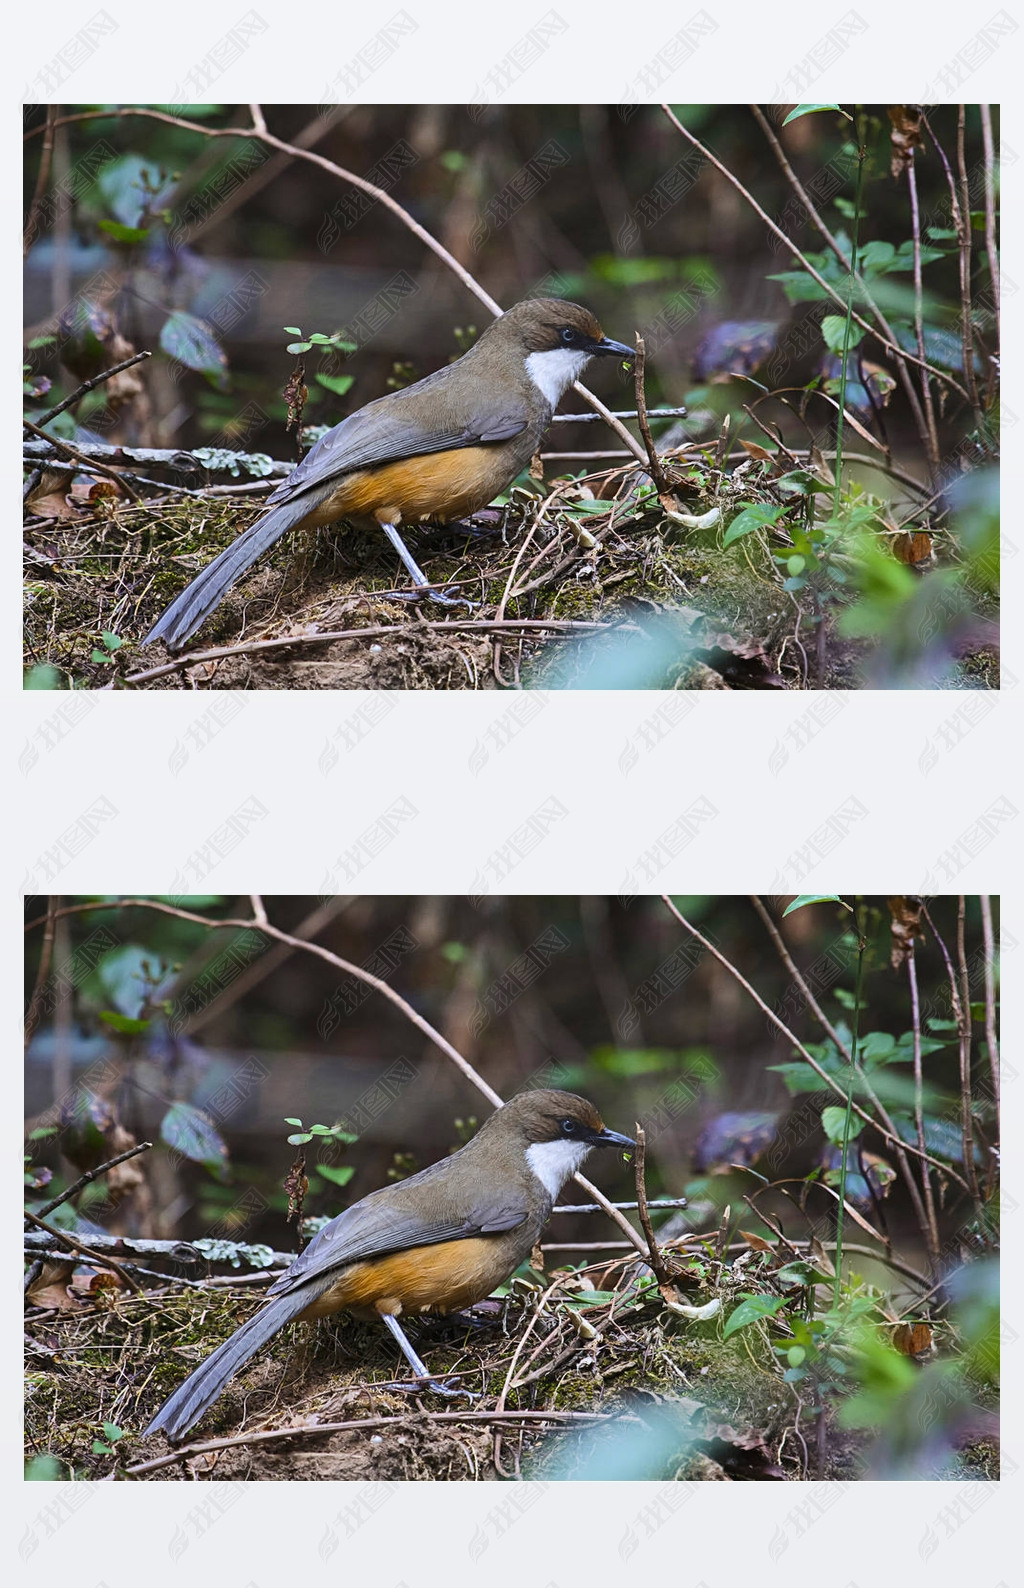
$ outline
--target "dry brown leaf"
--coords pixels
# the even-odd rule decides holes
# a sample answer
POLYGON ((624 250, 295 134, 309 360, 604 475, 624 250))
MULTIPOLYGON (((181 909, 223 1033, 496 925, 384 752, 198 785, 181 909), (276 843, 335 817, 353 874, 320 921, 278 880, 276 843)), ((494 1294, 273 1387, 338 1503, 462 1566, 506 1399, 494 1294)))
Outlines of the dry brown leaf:
POLYGON ((892 105, 887 108, 891 126, 891 174, 897 180, 912 162, 915 147, 923 147, 924 140, 921 129, 922 117, 921 107, 909 105, 892 105))
POLYGON ((919 896, 892 896, 887 899, 890 916, 891 946, 890 962, 893 970, 899 970, 913 953, 915 939, 923 936, 921 925, 923 902, 919 896))
POLYGON ((835 1278, 835 1268, 819 1237, 811 1236, 809 1244, 810 1251, 815 1260, 815 1264, 820 1272, 829 1278, 835 1278))
POLYGON ((48 518, 67 518, 76 516, 76 510, 68 496, 73 471, 44 467, 39 482, 25 499, 24 506, 35 515, 48 518))
POLYGON ((84 1297, 72 1295, 69 1285, 75 1266, 74 1261, 44 1260, 39 1276, 26 1290, 26 1300, 35 1306, 70 1311, 81 1309, 86 1303, 84 1297))

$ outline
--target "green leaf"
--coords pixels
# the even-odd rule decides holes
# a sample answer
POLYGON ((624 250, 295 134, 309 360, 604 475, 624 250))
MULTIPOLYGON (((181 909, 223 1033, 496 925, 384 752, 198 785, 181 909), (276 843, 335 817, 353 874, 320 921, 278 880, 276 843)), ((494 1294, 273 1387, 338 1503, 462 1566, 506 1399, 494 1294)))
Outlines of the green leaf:
POLYGON ((301 1128, 302 1124, 302 1120, 298 1118, 290 1118, 286 1117, 284 1122, 297 1127, 301 1128))
POLYGON ((123 639, 112 632, 104 630, 101 635, 103 643, 109 652, 113 652, 120 648, 125 643, 123 639))
POLYGON ((740 1329, 763 1318, 775 1316, 786 1304, 786 1298, 763 1295, 748 1296, 732 1312, 723 1329, 723 1338, 727 1339, 740 1329))
POLYGON ((354 383, 355 377, 351 375, 333 376, 316 372, 315 379, 318 383, 333 394, 340 397, 345 395, 354 383))
MULTIPOLYGON (((821 326, 822 334, 827 347, 834 356, 841 357, 846 333, 846 320, 844 316, 836 315, 827 315, 822 318, 821 326)), ((848 346, 854 349, 862 339, 865 332, 851 321, 848 346)))
POLYGON ((316 1171, 319 1175, 333 1184, 341 1187, 347 1185, 356 1171, 353 1166, 334 1167, 318 1163, 316 1171))
POLYGON ((129 245, 141 243, 149 236, 149 228, 143 228, 128 226, 116 221, 102 219, 99 223, 99 229, 106 233, 116 242, 129 245))
POLYGON ((298 1146, 308 1143, 312 1138, 311 1133, 305 1133, 289 1135, 286 1139, 289 1144, 298 1146))
POLYGON ((793 305, 805 302, 833 301, 825 288, 805 271, 804 270, 771 274, 766 279, 777 281, 782 285, 789 303, 793 305))
MULTIPOLYGON (((798 1260, 786 1265, 777 1271, 774 1277, 776 1281, 785 1285, 801 1286, 805 1287, 813 1283, 820 1283, 827 1282, 828 1277, 812 1264, 802 1260, 798 1260)), ((794 1335, 798 1332, 794 1326, 794 1335)))
POLYGON ((303 353, 309 350, 312 344, 308 341, 287 344, 286 351, 293 354, 298 354, 303 353))
MULTIPOLYGON (((98 963, 94 972, 96 1001, 134 1019, 139 1017, 151 987, 154 974, 160 975, 160 967, 154 964, 153 956, 136 944, 123 943, 108 951, 98 963)), ((92 992, 91 979, 86 988, 92 992)))
POLYGON ((132 152, 120 156, 104 165, 96 177, 96 185, 105 203, 117 221, 130 228, 135 228, 143 214, 149 207, 156 207, 166 187, 166 182, 156 191, 161 175, 152 160, 147 160, 132 152))
POLYGON ((824 482, 817 476, 807 470, 795 469, 779 477, 774 483, 775 490, 786 496, 806 496, 825 489, 824 482))
POLYGON ((801 574, 804 570, 806 563, 805 557, 801 555, 792 555, 787 560, 786 566, 789 573, 793 576, 801 574))
POLYGON ((771 1070, 781 1074, 788 1091, 793 1096, 827 1090, 826 1084, 809 1065, 801 1061, 792 1061, 767 1067, 771 1070))
POLYGON ((299 327, 292 326, 284 327, 283 328, 287 333, 301 337, 302 333, 299 327))
POLYGON ((594 500, 583 498, 564 509, 570 516, 574 514, 583 514, 608 513, 613 505, 607 500, 594 500))
POLYGON ((167 354, 182 364, 207 376, 223 390, 226 386, 227 359, 224 352, 209 326, 201 319, 184 311, 177 310, 172 312, 162 326, 159 339, 161 347, 167 354))
POLYGON ((62 1465, 55 1457, 48 1455, 40 1455, 32 1458, 25 1467, 25 1481, 54 1481, 66 1477, 66 1472, 62 1465))
POLYGON ((193 1105, 185 1102, 174 1102, 161 1120, 160 1133, 163 1140, 186 1158, 203 1164, 221 1178, 226 1170, 227 1148, 209 1116, 193 1105))
POLYGON ((134 1019, 113 1011, 102 1011, 99 1018, 114 1030, 125 1035, 141 1035, 150 1029, 151 1022, 147 1019, 134 1019))
MULTIPOLYGON (((891 1058, 896 1053, 896 1042, 890 1034, 882 1032, 869 1032, 861 1039, 858 1056, 865 1068, 870 1068, 891 1058)), ((911 1052, 903 1057, 912 1057, 911 1052)))
POLYGON ((799 896, 790 903, 783 913, 783 918, 799 909, 812 904, 823 902, 832 902, 841 904, 844 908, 851 909, 839 896, 819 895, 809 895, 805 896, 799 896))
MULTIPOLYGON (((837 1146, 842 1146, 845 1132, 846 1109, 840 1106, 823 1108, 821 1119, 826 1136, 837 1146)), ((862 1130, 864 1122, 854 1114, 850 1120, 849 1140, 853 1140, 862 1130)))
POLYGON ((748 504, 734 517, 727 529, 723 538, 723 548, 727 548, 741 537, 775 523, 786 508, 779 506, 770 507, 762 504, 748 504))
POLYGON ((806 104, 796 106, 786 117, 783 123, 784 127, 793 121, 809 114, 824 111, 830 111, 837 112, 852 122, 853 117, 838 104, 806 104))
POLYGON ((608 1304, 616 1299, 617 1292, 595 1290, 582 1291, 575 1294, 565 1295, 560 1298, 564 1306, 572 1308, 581 1308, 608 1304))

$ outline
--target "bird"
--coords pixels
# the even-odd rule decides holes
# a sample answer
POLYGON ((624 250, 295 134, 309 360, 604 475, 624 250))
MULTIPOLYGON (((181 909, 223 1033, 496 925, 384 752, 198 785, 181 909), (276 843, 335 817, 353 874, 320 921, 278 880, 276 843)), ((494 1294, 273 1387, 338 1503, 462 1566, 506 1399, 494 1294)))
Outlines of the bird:
POLYGON ((470 349, 454 362, 407 387, 371 401, 325 433, 268 499, 269 511, 215 558, 173 601, 141 642, 163 639, 171 650, 181 648, 253 563, 291 528, 317 529, 344 517, 376 522, 387 536, 422 597, 452 605, 454 599, 431 586, 404 544, 398 527, 405 522, 450 522, 477 511, 505 489, 531 461, 561 397, 595 355, 633 359, 634 349, 606 337, 592 312, 570 301, 541 297, 515 304, 488 326, 470 349))
POLYGON ((296 1320, 312 1321, 343 1310, 365 1320, 378 1320, 391 1332, 420 1384, 444 1395, 463 1393, 433 1379, 397 1321, 402 1314, 446 1314, 472 1305, 505 1281, 531 1253, 562 1186, 595 1147, 634 1148, 632 1138, 606 1128, 590 1101, 562 1090, 537 1089, 520 1094, 496 1110, 463 1148, 404 1180, 371 1192, 326 1224, 268 1290, 266 1303, 215 1351, 172 1393, 143 1432, 146 1436, 162 1430, 171 1444, 180 1442, 249 1359, 286 1324, 296 1320))

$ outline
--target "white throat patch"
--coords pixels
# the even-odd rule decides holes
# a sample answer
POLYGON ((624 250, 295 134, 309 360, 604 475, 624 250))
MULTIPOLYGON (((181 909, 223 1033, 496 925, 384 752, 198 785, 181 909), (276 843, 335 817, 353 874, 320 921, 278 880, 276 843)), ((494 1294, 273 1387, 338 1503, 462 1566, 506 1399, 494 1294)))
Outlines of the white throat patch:
POLYGON ((552 1199, 556 1198, 566 1180, 575 1172, 591 1150, 591 1144, 566 1139, 532 1144, 527 1148, 526 1156, 530 1169, 542 1183, 552 1199))
POLYGON ((557 348, 547 351, 530 353, 526 360, 527 372, 534 383, 553 407, 557 405, 565 391, 580 375, 592 356, 584 351, 567 348, 557 348))

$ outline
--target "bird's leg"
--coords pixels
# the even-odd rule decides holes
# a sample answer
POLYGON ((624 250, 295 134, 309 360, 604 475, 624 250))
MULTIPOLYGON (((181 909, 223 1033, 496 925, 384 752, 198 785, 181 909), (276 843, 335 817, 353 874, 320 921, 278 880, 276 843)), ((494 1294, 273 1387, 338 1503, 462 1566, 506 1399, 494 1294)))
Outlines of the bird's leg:
MULTIPOLYGON (((429 1388, 440 1394, 447 1396, 465 1395, 469 1398, 476 1398, 473 1393, 465 1389, 451 1388, 439 1382, 431 1375, 411 1344, 395 1316, 389 1313, 380 1313, 381 1320, 393 1335, 416 1377, 424 1382, 411 1387, 416 1389, 429 1388)), ((410 1386, 396 1386, 406 1388, 410 1386)))
MULTIPOLYGON (((464 597, 452 597, 438 590, 430 584, 407 548, 395 525, 388 522, 381 522, 380 526, 403 562, 416 588, 415 599, 429 598, 441 604, 453 606, 464 605, 471 609, 476 605, 464 597)), ((408 592, 395 592, 408 598, 408 592)))

